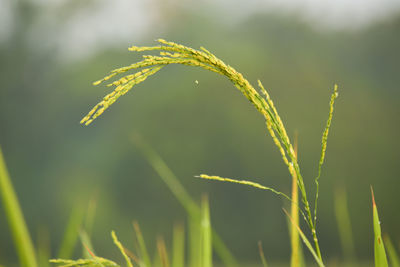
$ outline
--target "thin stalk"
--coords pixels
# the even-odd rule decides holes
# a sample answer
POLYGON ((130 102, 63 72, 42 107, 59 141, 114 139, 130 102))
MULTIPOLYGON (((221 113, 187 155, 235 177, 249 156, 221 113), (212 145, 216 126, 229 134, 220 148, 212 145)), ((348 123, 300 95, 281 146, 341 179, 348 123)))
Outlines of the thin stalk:
MULTIPOLYGON (((148 144, 138 135, 134 135, 132 139, 133 143, 141 150, 148 162, 160 177, 187 212, 189 219, 189 231, 191 238, 197 240, 197 236, 196 231, 198 231, 198 221, 201 216, 201 208, 192 198, 169 167, 153 148, 148 144)), ((212 227, 212 240, 216 253, 225 265, 234 267, 239 266, 233 255, 219 236, 217 232, 212 227)), ((198 241, 192 241, 190 247, 190 255, 196 255, 196 246, 192 245, 198 241)))
MULTIPOLYGON (((297 177, 292 177, 292 189, 291 200, 292 198, 291 207, 291 216, 294 222, 295 223, 289 224, 291 225, 290 229, 291 241, 291 260, 290 267, 298 267, 301 265, 300 256, 300 244, 299 235, 295 225, 299 225, 299 213, 298 200, 298 196, 297 177)), ((295 136, 294 147, 295 151, 295 155, 298 156, 298 135, 296 131, 295 136)))
POLYGON ((27 226, 15 192, 11 182, 5 162, 3 156, 2 151, 0 146, 0 190, 2 197, 3 204, 6 215, 11 231, 21 266, 28 267, 37 267, 37 264, 35 252, 27 226))
POLYGON ((310 228, 312 235, 316 252, 318 257, 321 261, 322 263, 322 256, 320 251, 319 242, 318 240, 315 226, 313 222, 311 211, 309 203, 307 199, 307 195, 304 186, 303 179, 301 176, 297 162, 295 164, 296 173, 297 177, 301 177, 302 178, 298 179, 299 183, 303 184, 302 185, 301 187, 299 186, 302 196, 302 201, 305 206, 305 212, 306 210, 308 224, 310 228))
POLYGON ((263 266, 264 267, 268 267, 268 266, 263 250, 261 241, 258 242, 259 253, 263 266))

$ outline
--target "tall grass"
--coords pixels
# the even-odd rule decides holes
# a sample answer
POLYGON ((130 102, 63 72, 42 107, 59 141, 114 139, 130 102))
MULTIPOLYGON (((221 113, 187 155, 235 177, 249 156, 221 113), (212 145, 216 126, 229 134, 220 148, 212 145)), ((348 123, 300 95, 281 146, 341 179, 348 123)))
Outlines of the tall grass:
MULTIPOLYGON (((190 260, 192 261, 189 266, 197 266, 200 256, 200 231, 199 233, 200 226, 201 208, 193 199, 180 182, 176 176, 166 163, 154 149, 142 138, 136 133, 132 138, 132 142, 138 147, 143 154, 145 158, 161 179, 167 186, 175 197, 183 207, 188 215, 190 238, 190 260)), ((220 259, 228 266, 234 267, 238 265, 237 261, 220 237, 216 230, 212 228, 212 242, 215 250, 220 259)))
POLYGON ((14 242, 21 266, 28 267, 37 267, 37 262, 34 248, 19 203, 11 182, 6 165, 4 159, 2 151, 0 146, 0 190, 3 204, 6 215, 11 231, 14 242))
MULTIPOLYGON (((111 266, 118 267, 123 266, 132 267, 136 266, 143 267, 183 267, 187 266, 194 267, 213 267, 212 254, 212 230, 209 209, 209 203, 207 197, 203 196, 201 203, 201 214, 196 223, 199 227, 195 229, 195 232, 188 231, 189 239, 194 235, 198 237, 198 241, 196 254, 189 254, 189 266, 185 262, 184 230, 182 225, 178 224, 174 227, 173 234, 172 252, 170 253, 167 245, 162 236, 157 237, 157 252, 156 257, 151 261, 138 223, 134 221, 134 227, 138 244, 138 249, 137 254, 130 251, 121 244, 113 230, 111 234, 114 243, 120 252, 125 265, 118 264, 113 261, 98 257, 92 250, 88 250, 90 256, 88 258, 75 260, 65 259, 54 259, 49 261, 61 267, 102 267, 111 266), (172 265, 170 260, 172 255, 172 265)), ((232 266, 228 264, 225 266, 232 266)))
POLYGON ((339 235, 344 256, 346 260, 350 262, 355 259, 355 251, 353 238, 353 234, 348 206, 347 199, 347 194, 343 186, 336 188, 334 192, 334 203, 335 217, 337 222, 339 235))
POLYGON ((185 245, 185 241, 184 228, 183 224, 179 223, 180 224, 175 224, 173 231, 172 253, 172 266, 175 267, 184 267, 185 265, 185 255, 184 251, 185 245))
POLYGON ((389 259, 391 263, 391 266, 396 267, 400 267, 400 259, 395 247, 392 242, 388 234, 384 235, 384 242, 385 246, 387 249, 389 259))
MULTIPOLYGON (((319 181, 326 151, 327 140, 333 114, 334 104, 337 94, 336 84, 331 99, 328 119, 322 136, 320 160, 318 166, 318 173, 315 179, 316 189, 313 210, 310 203, 297 159, 297 146, 292 146, 284 126, 272 101, 260 81, 258 81, 259 91, 255 89, 241 74, 205 49, 197 50, 185 46, 159 39, 160 45, 151 47, 130 47, 131 51, 161 51, 159 56, 145 55, 142 61, 112 71, 110 75, 94 83, 98 84, 115 76, 131 70, 141 68, 138 72, 123 77, 109 84, 109 86, 116 86, 115 90, 102 99, 81 122, 88 125, 120 97, 126 93, 135 85, 143 81, 169 64, 179 64, 201 67, 227 77, 253 105, 260 114, 265 118, 267 129, 274 141, 292 177, 292 194, 289 196, 272 188, 247 180, 241 180, 203 174, 197 176, 204 179, 236 183, 270 191, 290 201, 291 205, 291 212, 284 211, 291 224, 291 267, 304 266, 299 238, 301 239, 319 266, 324 266, 316 232, 317 218, 317 206, 319 194, 319 181), (308 226, 313 240, 313 245, 300 227, 299 214, 301 214, 308 226), (300 195, 301 203, 297 202, 300 195)), ((136 137, 134 141, 141 149, 150 164, 169 188, 185 209, 188 215, 189 254, 185 261, 185 233, 183 225, 177 224, 173 230, 172 253, 161 236, 157 241, 157 255, 155 259, 151 259, 138 223, 134 222, 133 226, 136 236, 138 250, 135 255, 121 244, 113 230, 111 234, 113 242, 119 250, 127 267, 183 267, 188 263, 190 267, 213 267, 213 251, 214 249, 226 266, 238 266, 236 261, 211 225, 208 197, 203 196, 200 206, 193 200, 166 164, 152 148, 136 137)), ((44 259, 49 253, 49 236, 42 230, 38 243, 38 254, 36 255, 28 230, 5 164, 2 152, 0 147, 0 193, 21 266, 38 267, 36 257, 40 259, 41 266, 48 266, 44 259)), ((83 209, 77 207, 72 212, 58 256, 70 258, 79 236, 84 246, 84 258, 76 260, 64 259, 49 260, 59 266, 70 267, 90 267, 123 266, 114 262, 97 256, 91 244, 89 235, 94 219, 95 202, 91 201, 84 221, 83 209)), ((374 195, 371 186, 373 218, 375 267, 388 267, 385 246, 386 245, 392 266, 399 266, 399 257, 388 235, 382 240, 381 227, 374 195)), ((350 256, 355 254, 351 236, 351 228, 346 199, 344 192, 335 193, 335 210, 343 246, 350 256)), ((267 262, 260 242, 259 250, 262 266, 267 267, 267 262)))
POLYGON ((58 258, 69 258, 72 256, 76 243, 79 238, 79 235, 84 217, 84 210, 81 205, 75 205, 73 208, 67 224, 66 228, 58 253, 58 258))

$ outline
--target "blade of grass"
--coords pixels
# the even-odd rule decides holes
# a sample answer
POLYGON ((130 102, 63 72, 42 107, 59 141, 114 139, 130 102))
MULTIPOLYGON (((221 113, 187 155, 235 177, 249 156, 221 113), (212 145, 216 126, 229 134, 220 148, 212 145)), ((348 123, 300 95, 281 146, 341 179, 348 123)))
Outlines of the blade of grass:
MULTIPOLYGON (((96 267, 98 265, 100 267, 105 267, 99 258, 95 255, 94 251, 90 250, 90 248, 84 243, 82 243, 83 247, 87 250, 89 257, 88 259, 90 260, 90 259, 94 261, 96 263, 96 267)), ((67 266, 62 266, 65 267, 67 266)))
POLYGON ((88 206, 86 212, 86 216, 84 216, 84 221, 83 219, 82 225, 83 229, 81 230, 80 231, 79 235, 81 242, 84 246, 82 249, 82 254, 84 258, 90 258, 90 256, 88 252, 89 250, 94 252, 94 251, 91 240, 90 235, 92 229, 96 211, 97 201, 97 192, 93 195, 89 201, 88 206))
POLYGON ((189 243, 190 241, 189 248, 189 266, 192 267, 202 267, 201 264, 201 248, 202 250, 201 241, 202 243, 201 236, 201 220, 199 216, 188 216, 189 224, 189 243))
POLYGON ((159 255, 159 256, 161 260, 161 266, 164 267, 168 267, 170 266, 169 261, 168 255, 164 239, 161 237, 160 236, 157 240, 157 248, 159 255))
POLYGON ((400 261, 399 256, 393 244, 390 239, 390 238, 386 233, 384 236, 384 243, 387 250, 390 262, 392 267, 400 267, 400 261))
POLYGON ((41 267, 48 267, 49 265, 49 261, 51 253, 50 236, 48 229, 42 225, 40 225, 37 232, 37 253, 38 265, 41 267))
MULTIPOLYGON (((302 255, 300 239, 298 232, 295 225, 299 225, 299 216, 298 195, 297 176, 293 174, 292 178, 291 211, 291 216, 294 222, 290 224, 291 251, 291 258, 290 267, 300 267, 302 263, 302 255)), ((298 135, 296 130, 295 135, 294 144, 294 148, 296 159, 298 156, 298 135)))
POLYGON ((57 258, 66 259, 71 258, 74 251, 75 246, 79 238, 80 229, 84 218, 84 211, 81 205, 75 205, 72 210, 71 214, 68 221, 58 254, 57 258))
POLYGON ((258 243, 259 253, 263 266, 264 267, 268 267, 268 266, 263 250, 262 246, 262 242, 260 240, 258 243))
POLYGON ((139 225, 137 221, 134 221, 133 223, 133 227, 136 234, 136 238, 139 246, 140 257, 141 261, 141 266, 145 267, 149 267, 151 266, 151 262, 147 248, 141 231, 139 225))
POLYGON ((182 185, 177 178, 165 163, 157 153, 146 143, 137 135, 133 135, 133 140, 134 144, 139 148, 144 155, 147 160, 160 177, 166 184, 173 194, 184 207, 185 209, 191 216, 200 214, 200 211, 196 203, 192 200, 190 196, 182 185))
POLYGON ((2 151, 0 146, 0 190, 2 197, 3 204, 6 215, 19 259, 21 266, 32 267, 37 267, 37 262, 35 252, 27 226, 15 192, 9 176, 7 168, 4 159, 2 151))
POLYGON ((90 199, 88 205, 86 212, 86 215, 84 219, 84 228, 88 236, 90 237, 94 222, 94 220, 96 212, 98 200, 98 191, 95 191, 95 192, 90 199))
POLYGON ((160 267, 162 265, 160 256, 157 250, 156 249, 155 254, 152 258, 152 265, 156 267, 160 267))
POLYGON ((204 195, 202 198, 201 206, 202 212, 201 222, 202 242, 202 267, 212 267, 212 237, 211 228, 210 217, 209 206, 208 197, 204 195))
POLYGON ((377 209, 375 200, 372 185, 371 188, 372 201, 373 209, 373 215, 374 237, 374 247, 375 263, 375 267, 387 267, 388 265, 385 249, 381 235, 381 231, 380 222, 377 209))
POLYGON ((212 241, 213 247, 221 260, 224 264, 226 266, 233 267, 237 267, 239 266, 236 259, 234 258, 232 253, 231 252, 227 247, 216 231, 212 228, 212 241))
POLYGON ((83 258, 89 259, 92 258, 92 257, 89 252, 90 251, 94 253, 95 255, 95 251, 93 248, 92 243, 88 234, 85 230, 81 230, 79 235, 81 242, 83 246, 82 248, 82 252, 83 258))
POLYGON ((288 212, 284 209, 283 210, 290 220, 292 224, 293 224, 297 227, 295 229, 297 230, 304 243, 314 258, 317 263, 320 267, 324 267, 324 265, 317 253, 300 228, 299 225, 296 224, 290 216, 288 212))
MULTIPOLYGON (((132 138, 133 143, 139 148, 151 166, 170 190, 184 208, 189 216, 190 235, 193 234, 195 222, 201 216, 201 212, 200 208, 187 192, 178 179, 158 154, 146 143, 138 135, 134 135, 132 138)), ((235 267, 239 266, 233 255, 214 229, 212 229, 212 239, 215 250, 219 257, 225 265, 235 267)))
POLYGON ((185 266, 184 261, 185 263, 185 242, 184 229, 182 224, 175 224, 173 229, 173 233, 172 258, 172 266, 175 267, 183 267, 185 266))
POLYGON ((347 203, 347 194, 344 187, 342 185, 341 187, 337 187, 334 193, 334 197, 335 215, 337 223, 344 256, 346 260, 350 262, 354 260, 355 256, 355 252, 353 238, 350 216, 347 203))

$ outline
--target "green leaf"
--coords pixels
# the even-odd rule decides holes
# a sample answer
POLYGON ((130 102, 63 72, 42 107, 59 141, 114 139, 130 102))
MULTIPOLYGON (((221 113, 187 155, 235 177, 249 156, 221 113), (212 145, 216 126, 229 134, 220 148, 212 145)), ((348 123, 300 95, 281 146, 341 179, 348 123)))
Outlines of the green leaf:
POLYGON ((380 222, 376 205, 373 190, 371 185, 372 202, 373 206, 373 215, 374 237, 374 249, 375 263, 375 267, 387 267, 388 265, 386 254, 383 241, 381 235, 381 231, 380 222))
POLYGON ((203 196, 201 204, 202 215, 201 218, 201 229, 202 251, 202 267, 212 267, 212 233, 210 219, 209 208, 209 204, 207 196, 203 196))
POLYGON ((199 216, 188 216, 189 224, 189 266, 192 267, 202 267, 200 263, 201 263, 201 220, 199 216))
POLYGON ((174 226, 173 232, 172 261, 172 266, 175 267, 183 267, 185 266, 184 262, 185 256, 185 242, 184 229, 182 224, 177 224, 175 225, 174 226))
POLYGON ((21 266, 25 267, 36 267, 37 265, 36 257, 35 252, 27 226, 15 192, 10 179, 3 156, 2 151, 0 146, 0 191, 6 216, 8 221, 21 266))
POLYGON ((263 250, 261 241, 259 241, 258 244, 259 249, 259 253, 263 266, 264 267, 268 267, 268 266, 263 250))
POLYGON ((75 205, 73 208, 68 221, 58 254, 57 258, 64 259, 71 258, 76 244, 79 237, 80 229, 82 225, 84 217, 84 210, 81 205, 75 205))
POLYGON ((136 238, 139 246, 140 256, 141 261, 140 266, 145 267, 149 267, 151 266, 151 262, 147 248, 141 231, 139 226, 138 222, 134 221, 133 224, 134 229, 136 234, 136 238))
POLYGON ((391 266, 396 267, 400 267, 400 261, 399 256, 395 248, 388 235, 386 233, 384 236, 384 243, 387 249, 390 262, 391 262, 391 266))
POLYGON ((347 202, 347 194, 344 186, 339 186, 341 187, 337 187, 334 193, 334 201, 335 215, 339 232, 339 235, 344 256, 347 261, 353 261, 355 257, 355 253, 353 237, 352 229, 351 224, 350 215, 347 202))

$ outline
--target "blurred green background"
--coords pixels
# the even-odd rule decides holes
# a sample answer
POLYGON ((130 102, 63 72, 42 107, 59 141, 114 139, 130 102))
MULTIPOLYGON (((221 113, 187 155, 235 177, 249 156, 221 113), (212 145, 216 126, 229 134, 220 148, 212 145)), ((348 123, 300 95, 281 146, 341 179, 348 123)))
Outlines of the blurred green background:
MULTIPOLYGON (((262 240, 267 258, 273 261, 286 261, 291 253, 286 220, 281 208, 288 204, 273 194, 238 185, 204 181, 192 177, 201 173, 214 174, 226 177, 249 179, 290 193, 291 178, 265 128, 263 119, 241 94, 226 79, 204 70, 180 66, 169 66, 134 89, 88 127, 80 126, 79 121, 110 89, 104 86, 93 87, 91 83, 113 68, 129 64, 139 59, 140 55, 126 51, 130 45, 152 45, 154 39, 163 38, 197 48, 202 45, 243 74, 254 85, 259 78, 269 91, 291 136, 298 130, 300 164, 309 190, 313 191, 320 150, 320 139, 328 113, 328 102, 335 82, 339 85, 339 96, 329 139, 326 161, 321 179, 318 229, 322 250, 326 258, 333 260, 343 258, 334 212, 333 195, 336 188, 347 190, 357 257, 367 261, 373 258, 372 214, 369 186, 373 185, 384 232, 389 233, 396 246, 400 245, 399 187, 398 167, 400 158, 399 132, 400 98, 400 15, 398 2, 387 1, 374 7, 373 1, 335 4, 324 6, 313 1, 264 2, 255 0, 247 2, 213 1, 91 1, 1 0, 0 5, 0 144, 35 243, 44 232, 49 234, 53 258, 57 251, 70 214, 74 206, 86 207, 91 198, 97 200, 97 208, 92 237, 97 253, 105 257, 116 254, 109 233, 114 228, 127 246, 132 245, 132 219, 138 220, 146 238, 152 248, 157 235, 164 234, 168 240, 174 221, 185 221, 185 212, 132 142, 132 135, 139 134, 161 155, 192 195, 199 200, 202 192, 209 193, 212 223, 239 260, 243 262, 258 262, 257 241, 262 240)), ((2 207, 0 213, 0 263, 9 266, 17 261, 2 207)))

